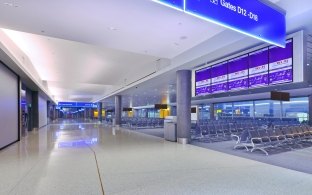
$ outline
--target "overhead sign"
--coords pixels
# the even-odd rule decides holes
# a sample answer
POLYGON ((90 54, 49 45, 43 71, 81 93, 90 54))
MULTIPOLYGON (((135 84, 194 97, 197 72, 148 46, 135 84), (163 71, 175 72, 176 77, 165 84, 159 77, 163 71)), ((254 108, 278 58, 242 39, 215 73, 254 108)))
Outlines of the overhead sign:
POLYGON ((97 108, 97 104, 82 102, 77 102, 77 107, 86 107, 93 108, 97 108))
POLYGON ((277 10, 258 0, 186 0, 182 1, 170 0, 153 0, 156 2, 185 12, 186 13, 202 19, 208 21, 212 22, 225 27, 242 33, 252 37, 281 47, 285 47, 286 27, 285 14, 277 10))
POLYGON ((159 3, 169 7, 183 11, 184 9, 184 1, 186 0, 157 0, 159 1, 155 0, 159 3))
POLYGON ((59 102, 58 105, 60 107, 76 107, 76 102, 59 102))
POLYGON ((92 103, 88 102, 59 102, 58 105, 60 107, 78 107, 93 108, 97 108, 97 104, 92 103))

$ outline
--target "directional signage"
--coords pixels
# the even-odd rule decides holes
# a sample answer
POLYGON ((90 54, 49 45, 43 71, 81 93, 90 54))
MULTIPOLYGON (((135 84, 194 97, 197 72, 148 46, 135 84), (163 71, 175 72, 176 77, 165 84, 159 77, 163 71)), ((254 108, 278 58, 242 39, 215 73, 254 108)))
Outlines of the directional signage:
POLYGON ((58 105, 60 107, 76 107, 76 102, 59 102, 58 105))
POLYGON ((172 7, 176 9, 181 9, 186 13, 202 19, 208 21, 212 22, 225 27, 242 33, 258 39, 281 47, 285 47, 286 27, 285 14, 277 10, 258 0, 184 0, 181 6, 181 1, 167 0, 158 0, 160 1, 153 0, 159 3, 172 7))
POLYGON ((97 108, 97 104, 92 103, 88 102, 59 102, 58 105, 58 107, 78 107, 93 108, 97 108))

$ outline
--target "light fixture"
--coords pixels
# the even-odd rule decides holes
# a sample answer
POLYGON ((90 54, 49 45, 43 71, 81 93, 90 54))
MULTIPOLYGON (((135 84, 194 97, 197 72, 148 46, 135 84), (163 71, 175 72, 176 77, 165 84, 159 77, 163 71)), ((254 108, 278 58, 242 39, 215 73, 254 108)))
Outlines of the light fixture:
POLYGON ((15 8, 20 7, 18 5, 13 3, 6 2, 4 3, 3 4, 10 7, 17 7, 15 8))
POLYGON ((115 27, 109 27, 109 30, 114 31, 116 31, 119 30, 115 27))

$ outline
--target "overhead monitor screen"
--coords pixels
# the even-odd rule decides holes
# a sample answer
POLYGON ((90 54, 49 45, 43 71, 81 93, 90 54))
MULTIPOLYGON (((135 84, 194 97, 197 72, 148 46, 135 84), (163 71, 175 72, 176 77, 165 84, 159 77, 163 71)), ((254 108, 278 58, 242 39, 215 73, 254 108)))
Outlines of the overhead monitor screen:
POLYGON ((214 93, 224 92, 228 91, 227 74, 227 72, 228 62, 226 61, 213 66, 212 65, 211 72, 211 92, 214 93))
POLYGON ((240 57, 229 60, 228 65, 228 89, 231 90, 237 90, 244 89, 248 88, 248 54, 241 56, 240 57))
POLYGON ((293 80, 293 43, 292 39, 290 39, 286 41, 286 47, 284 48, 273 46, 269 47, 269 84, 285 83, 292 82, 293 80))
POLYGON ((258 50, 250 53, 249 56, 249 86, 250 88, 268 85, 268 48, 263 48, 265 49, 258 50))
POLYGON ((202 95, 219 93, 229 91, 233 91, 251 88, 262 87, 293 82, 293 70, 294 66, 293 49, 294 42, 293 39, 287 39, 285 48, 274 46, 268 46, 264 48, 256 50, 214 65, 200 69, 195 71, 195 96, 202 95))
POLYGON ((206 68, 198 70, 195 73, 195 86, 196 92, 195 90, 196 95, 202 95, 211 93, 211 67, 206 67, 206 68))

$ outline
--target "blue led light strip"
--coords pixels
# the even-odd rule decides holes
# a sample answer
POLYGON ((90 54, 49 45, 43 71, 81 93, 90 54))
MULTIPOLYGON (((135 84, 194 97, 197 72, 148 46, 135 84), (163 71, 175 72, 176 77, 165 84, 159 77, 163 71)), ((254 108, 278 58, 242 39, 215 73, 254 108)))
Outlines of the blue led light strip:
POLYGON ((250 1, 246 0, 174 0, 152 0, 152 1, 185 13, 203 20, 211 22, 232 30, 236 31, 249 36, 268 43, 276 45, 280 47, 285 47, 286 28, 285 13, 282 13, 258 0, 250 1))

